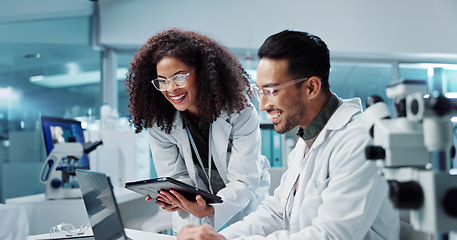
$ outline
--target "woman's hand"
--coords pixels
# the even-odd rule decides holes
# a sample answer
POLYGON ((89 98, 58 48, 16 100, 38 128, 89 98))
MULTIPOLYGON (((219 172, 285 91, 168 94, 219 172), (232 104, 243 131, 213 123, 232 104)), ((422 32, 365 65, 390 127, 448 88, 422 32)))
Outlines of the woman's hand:
MULTIPOLYGON (((172 212, 180 210, 181 208, 174 204, 170 201, 165 200, 164 198, 158 197, 155 201, 155 204, 162 208, 163 209, 167 211, 172 212)), ((146 201, 149 201, 154 200, 154 199, 149 196, 147 196, 146 199, 146 201)))
POLYGON ((197 226, 187 225, 183 227, 180 231, 177 236, 177 240, 227 240, 222 235, 218 234, 216 230, 215 230, 207 224, 205 222, 205 224, 197 226))
POLYGON ((158 200, 166 203, 170 205, 175 206, 180 209, 182 209, 197 217, 202 218, 214 214, 214 208, 211 206, 206 204, 206 202, 201 195, 197 195, 195 201, 190 201, 178 192, 174 190, 167 191, 160 191, 158 194, 158 200))

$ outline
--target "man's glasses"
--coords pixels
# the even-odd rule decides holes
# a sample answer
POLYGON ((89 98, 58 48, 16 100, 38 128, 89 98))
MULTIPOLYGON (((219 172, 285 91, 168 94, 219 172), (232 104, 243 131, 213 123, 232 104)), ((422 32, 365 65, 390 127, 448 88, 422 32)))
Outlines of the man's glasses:
POLYGON ((177 88, 182 88, 186 86, 187 82, 187 78, 190 74, 192 72, 196 70, 194 68, 194 70, 187 72, 189 73, 182 74, 178 74, 174 75, 170 78, 162 78, 160 77, 152 80, 151 82, 157 90, 161 91, 165 91, 169 86, 170 83, 174 85, 177 88))
POLYGON ((268 103, 273 104, 274 100, 274 93, 278 90, 294 84, 302 82, 307 80, 309 78, 299 78, 283 84, 277 86, 271 87, 267 87, 260 89, 256 84, 252 84, 251 87, 251 91, 252 91, 255 98, 260 102, 261 96, 265 97, 268 103))

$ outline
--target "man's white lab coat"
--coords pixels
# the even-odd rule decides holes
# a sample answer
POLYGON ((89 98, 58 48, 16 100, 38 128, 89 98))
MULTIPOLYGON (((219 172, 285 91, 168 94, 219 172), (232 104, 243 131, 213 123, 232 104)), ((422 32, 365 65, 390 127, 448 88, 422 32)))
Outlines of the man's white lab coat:
POLYGON ((324 128, 319 134, 309 151, 305 156, 306 144, 301 138, 288 158, 288 169, 282 177, 280 186, 275 190, 274 196, 268 197, 258 209, 243 220, 225 229, 221 233, 229 239, 239 237, 239 239, 298 239, 302 240, 311 239, 336 239, 340 240, 375 239, 384 239, 393 240, 398 239, 400 226, 399 221, 398 211, 394 209, 388 197, 388 188, 386 180, 380 176, 374 162, 366 160, 364 152, 365 146, 371 141, 368 132, 364 130, 360 117, 362 109, 359 98, 344 100, 342 105, 337 109, 324 128))

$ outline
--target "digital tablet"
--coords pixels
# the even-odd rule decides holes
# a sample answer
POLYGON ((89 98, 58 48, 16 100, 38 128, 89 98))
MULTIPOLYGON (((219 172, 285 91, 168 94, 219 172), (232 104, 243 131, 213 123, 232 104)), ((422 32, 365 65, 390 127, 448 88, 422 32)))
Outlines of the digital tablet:
POLYGON ((173 190, 177 191, 189 200, 194 202, 196 195, 200 194, 207 203, 222 203, 222 198, 216 195, 192 186, 177 180, 170 177, 162 177, 158 178, 125 183, 125 188, 155 199, 159 190, 173 190))

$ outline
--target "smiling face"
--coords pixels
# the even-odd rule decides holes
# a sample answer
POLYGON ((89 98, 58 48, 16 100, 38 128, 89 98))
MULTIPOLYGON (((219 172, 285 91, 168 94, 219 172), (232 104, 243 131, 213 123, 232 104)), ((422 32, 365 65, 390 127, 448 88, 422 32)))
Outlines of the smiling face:
MULTIPOLYGON (((309 123, 307 114, 308 110, 306 97, 302 93, 302 87, 299 87, 295 84, 277 90, 273 93, 274 99, 272 103, 268 103, 265 97, 261 97, 259 104, 259 110, 265 111, 270 115, 270 119, 274 125, 276 132, 280 133, 284 133, 289 131, 298 125, 303 127, 309 123)), ((283 59, 279 60, 267 58, 262 58, 259 63, 257 69, 257 78, 256 83, 260 88, 277 86, 295 80, 287 74, 288 66, 288 60, 283 59)))
POLYGON ((178 88, 170 83, 165 91, 160 91, 164 96, 177 110, 182 111, 186 111, 194 115, 198 114, 197 104, 196 101, 198 93, 198 84, 195 71, 190 72, 195 69, 191 66, 187 65, 181 61, 177 58, 171 57, 167 57, 160 60, 157 64, 157 77, 168 79, 175 75, 180 74, 185 74, 191 72, 188 77, 187 78, 187 83, 183 88, 178 88))

